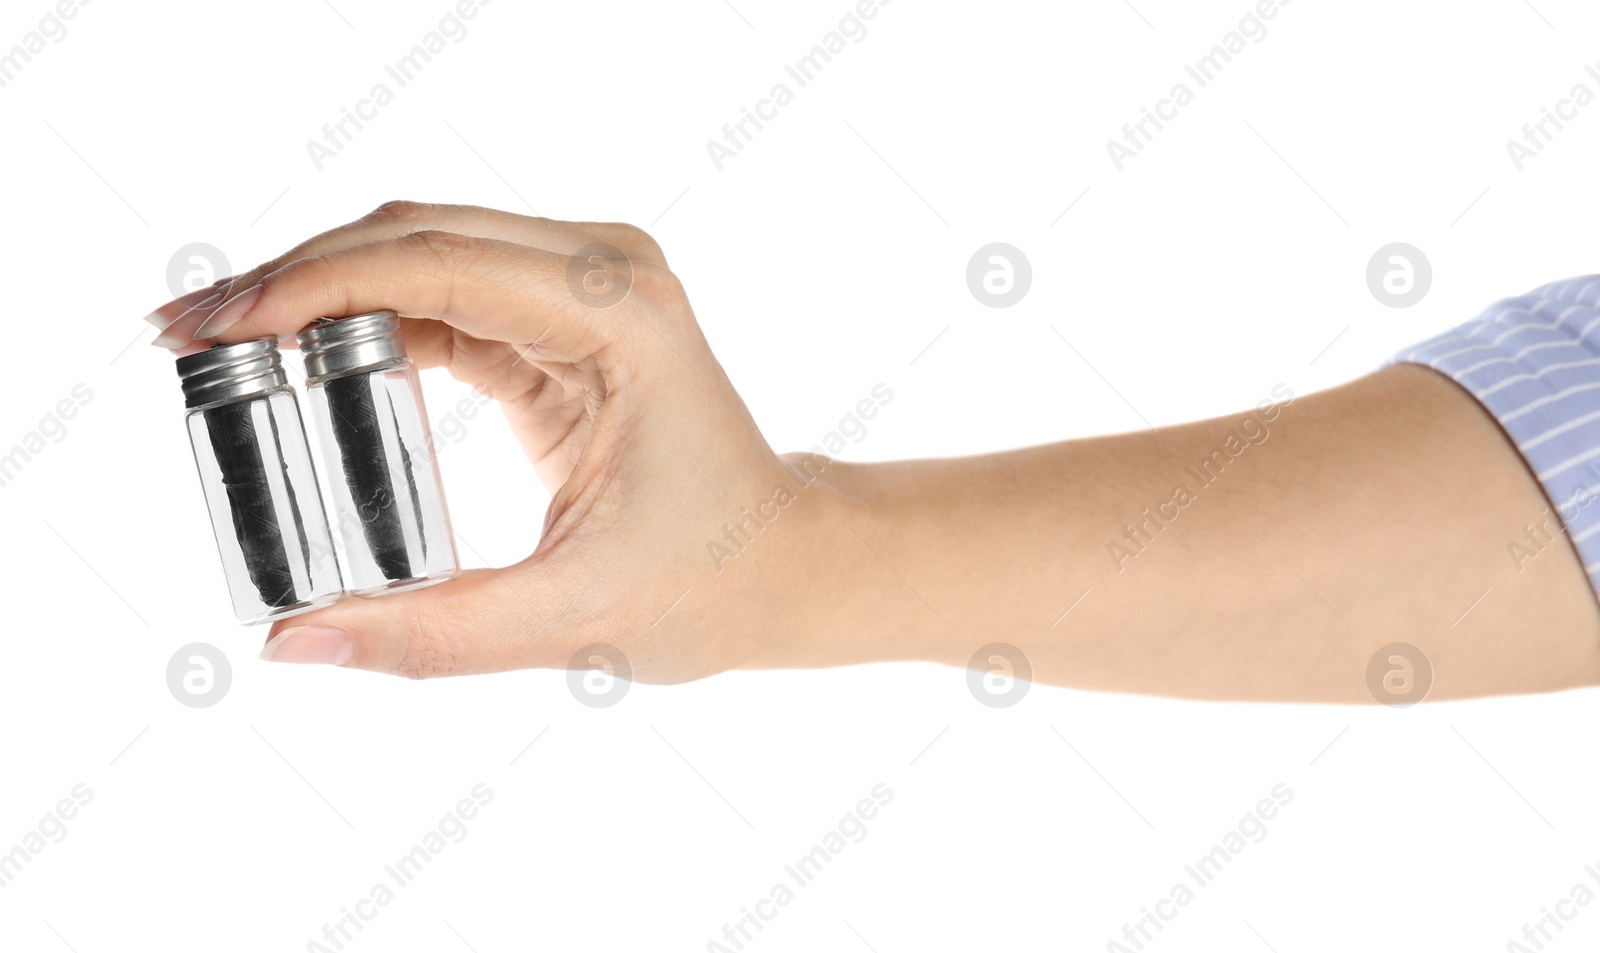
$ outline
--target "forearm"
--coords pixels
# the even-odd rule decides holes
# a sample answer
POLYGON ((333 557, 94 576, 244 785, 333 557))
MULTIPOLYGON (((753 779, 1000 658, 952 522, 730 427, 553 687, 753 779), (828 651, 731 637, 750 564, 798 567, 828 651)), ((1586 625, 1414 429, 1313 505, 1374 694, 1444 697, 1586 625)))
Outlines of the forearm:
POLYGON ((802 635, 763 654, 756 664, 812 665, 913 657, 964 666, 985 643, 1006 642, 1026 654, 1038 682, 1186 697, 1371 702, 1366 670, 1375 650, 1399 641, 1421 648, 1433 665, 1433 698, 1550 690, 1600 681, 1600 612, 1571 547, 1560 534, 1531 562, 1510 559, 1507 545, 1543 519, 1544 497, 1498 429, 1469 398, 1427 370, 1405 366, 1272 409, 1168 428, 963 459, 830 466, 816 488, 824 493, 812 590, 829 604, 802 635))

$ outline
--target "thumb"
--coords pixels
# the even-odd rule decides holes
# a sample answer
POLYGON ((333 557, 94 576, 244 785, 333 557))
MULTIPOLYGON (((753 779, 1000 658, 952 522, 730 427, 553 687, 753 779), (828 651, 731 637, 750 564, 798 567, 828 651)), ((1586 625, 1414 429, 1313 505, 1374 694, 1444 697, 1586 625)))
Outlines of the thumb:
POLYGON ((275 623, 260 657, 269 661, 330 664, 419 678, 481 673, 563 664, 566 659, 556 660, 556 631, 543 620, 555 614, 555 601, 537 596, 524 567, 470 570, 449 581, 425 588, 373 598, 348 598, 331 607, 275 623))

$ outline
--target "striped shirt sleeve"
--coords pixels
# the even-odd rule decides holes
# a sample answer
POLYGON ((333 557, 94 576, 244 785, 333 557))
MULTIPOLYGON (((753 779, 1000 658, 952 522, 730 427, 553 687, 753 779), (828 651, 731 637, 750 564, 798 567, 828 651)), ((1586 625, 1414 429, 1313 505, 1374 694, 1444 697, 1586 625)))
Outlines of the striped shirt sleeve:
POLYGON ((1600 594, 1600 504, 1600 478, 1600 274, 1553 282, 1520 296, 1499 301, 1475 318, 1397 354, 1387 364, 1414 363, 1430 366, 1461 384, 1496 419, 1517 448, 1555 508, 1558 522, 1574 545, 1596 590, 1600 594))

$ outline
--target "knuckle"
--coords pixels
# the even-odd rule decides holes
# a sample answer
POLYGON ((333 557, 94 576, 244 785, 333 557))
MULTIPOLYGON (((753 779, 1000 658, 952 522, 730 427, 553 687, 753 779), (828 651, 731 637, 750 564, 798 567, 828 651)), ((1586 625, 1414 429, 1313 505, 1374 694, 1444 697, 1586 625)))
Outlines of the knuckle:
POLYGON ((410 635, 402 654, 395 664, 395 672, 404 677, 418 680, 435 678, 455 674, 460 670, 461 660, 464 656, 462 634, 454 625, 444 622, 420 603, 414 614, 410 635))
POLYGON ((276 270, 281 267, 281 263, 276 260, 253 267, 246 271, 237 274, 220 283, 216 288, 224 294, 225 298, 229 298, 251 287, 276 270))
POLYGON ((327 288, 339 285, 339 276, 335 267, 327 256, 316 255, 293 260, 260 277, 258 282, 270 288, 306 288, 310 287, 327 288))
POLYGON ((676 303, 686 296, 681 281, 673 271, 664 265, 646 261, 633 261, 632 266, 632 291, 647 301, 656 305, 667 305, 676 303))
POLYGON ((647 259, 652 262, 662 262, 666 259, 659 243, 644 228, 628 223, 614 223, 609 225, 608 229, 617 242, 630 257, 647 259))
POLYGON ((405 245, 432 258, 440 276, 452 277, 458 273, 464 265, 478 256, 482 249, 482 243, 470 237, 442 230, 426 229, 407 234, 400 242, 405 245))
POLYGON ((381 203, 367 218, 383 222, 406 224, 416 222, 426 217, 432 208, 430 204, 406 200, 394 200, 381 203))
POLYGON ((424 229, 409 234, 402 240, 415 247, 438 255, 442 258, 453 258, 475 249, 477 242, 472 238, 448 231, 432 229, 424 229))

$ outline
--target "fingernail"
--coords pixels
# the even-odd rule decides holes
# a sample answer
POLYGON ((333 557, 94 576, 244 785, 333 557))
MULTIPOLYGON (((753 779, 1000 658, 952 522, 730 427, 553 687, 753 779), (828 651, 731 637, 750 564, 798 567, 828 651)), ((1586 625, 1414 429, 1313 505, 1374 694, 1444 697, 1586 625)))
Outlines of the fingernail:
POLYGON ((197 313, 206 311, 215 306, 222 300, 223 292, 216 292, 183 312, 177 317, 163 327, 162 333, 152 340, 152 346, 169 349, 188 342, 193 336, 186 336, 180 331, 176 330, 185 318, 197 313))
POLYGON ((264 290, 264 285, 257 284, 229 301, 217 310, 199 326, 192 337, 197 340, 207 339, 222 333, 242 319, 260 298, 264 290))
POLYGON ((148 315, 143 320, 161 329, 166 327, 175 319, 166 317, 163 313, 171 314, 175 312, 180 315, 197 303, 218 296, 217 283, 184 294, 170 301, 148 315))
POLYGON ((211 346, 209 343, 201 341, 191 341, 186 344, 173 347, 170 352, 175 359, 187 356, 209 350, 211 346))
POLYGON ((342 630, 328 627, 305 626, 285 629, 267 643, 259 655, 262 660, 293 663, 344 665, 354 659, 356 648, 352 635, 342 630))

